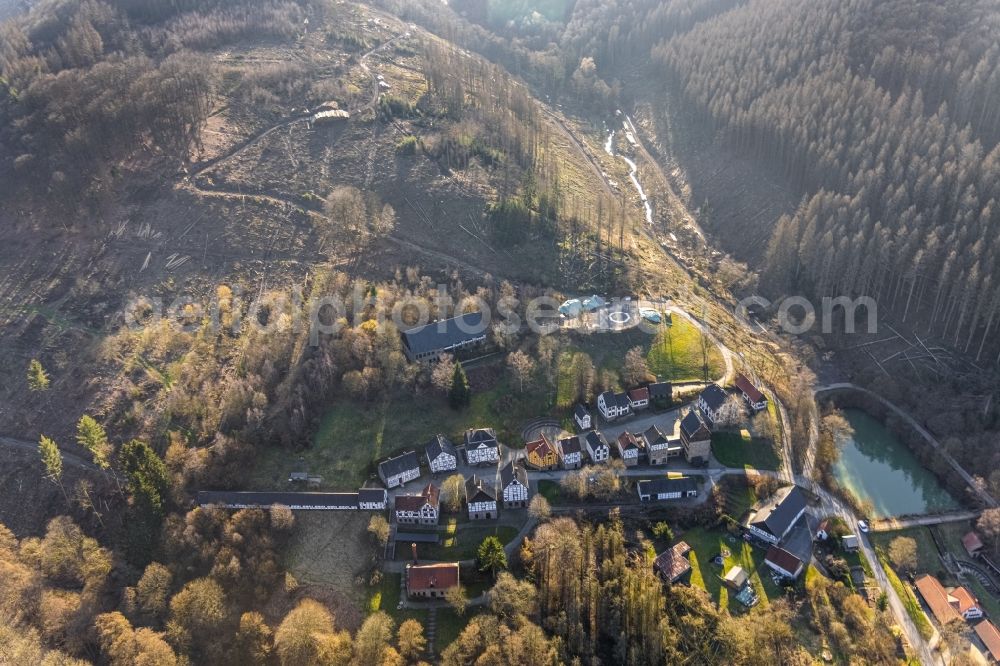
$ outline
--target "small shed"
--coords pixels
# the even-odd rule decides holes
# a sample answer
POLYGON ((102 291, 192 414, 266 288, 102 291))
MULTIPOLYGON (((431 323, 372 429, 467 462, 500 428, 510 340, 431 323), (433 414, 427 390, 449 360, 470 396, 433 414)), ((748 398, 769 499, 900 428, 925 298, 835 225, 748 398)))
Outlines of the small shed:
POLYGON ((844 551, 853 552, 859 549, 860 545, 858 536, 853 534, 846 534, 841 539, 841 545, 844 551))
POLYGON ((733 566, 725 575, 723 580, 726 586, 734 590, 740 590, 746 585, 749 579, 748 573, 740 566, 733 566))
POLYGON ((963 546, 970 556, 976 556, 984 547, 980 538, 973 530, 963 536, 962 541, 963 546))

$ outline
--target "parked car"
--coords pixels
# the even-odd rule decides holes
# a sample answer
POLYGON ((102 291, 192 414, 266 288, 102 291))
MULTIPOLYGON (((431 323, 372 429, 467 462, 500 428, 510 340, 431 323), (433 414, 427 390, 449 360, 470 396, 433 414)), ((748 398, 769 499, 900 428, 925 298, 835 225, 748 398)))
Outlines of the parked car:
POLYGON ((865 520, 858 520, 858 526, 859 530, 863 533, 868 533, 870 529, 869 523, 865 520))

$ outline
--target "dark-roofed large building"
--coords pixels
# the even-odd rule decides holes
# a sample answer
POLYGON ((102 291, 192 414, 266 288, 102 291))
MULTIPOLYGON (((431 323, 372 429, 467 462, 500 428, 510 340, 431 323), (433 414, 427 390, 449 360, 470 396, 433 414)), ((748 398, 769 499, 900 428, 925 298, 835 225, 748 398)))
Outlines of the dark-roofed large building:
POLYGON ((498 518, 498 511, 495 486, 481 477, 474 475, 467 479, 465 485, 466 501, 469 518, 474 520, 498 518))
POLYGON ((680 437, 686 460, 693 464, 704 464, 709 460, 711 453, 711 431, 698 411, 692 409, 681 419, 680 428, 680 437))
POLYGON ((502 497, 504 508, 522 508, 527 507, 529 499, 529 485, 527 473, 524 467, 512 461, 498 468, 498 482, 497 486, 502 497))
POLYGON ((425 453, 432 473, 436 473, 455 470, 457 467, 457 453, 454 446, 448 438, 441 434, 436 434, 425 446, 425 453))
POLYGON ((631 403, 627 394, 623 392, 617 394, 611 391, 605 391, 598 396, 597 403, 598 410, 606 421, 612 421, 620 417, 630 414, 632 410, 631 403))
POLYGON ((683 476, 685 477, 664 477, 648 480, 641 480, 637 482, 637 488, 639 499, 644 502, 653 501, 660 501, 696 497, 698 493, 698 485, 694 478, 683 476))
POLYGON ((408 358, 415 362, 432 362, 437 360, 441 354, 455 351, 482 343, 486 340, 487 325, 481 312, 473 312, 434 322, 402 332, 403 347, 408 358))
POLYGON ((361 488, 358 492, 359 508, 363 510, 386 510, 388 499, 388 492, 383 488, 361 488))
POLYGON ((804 514, 807 506, 805 496, 797 486, 788 486, 778 490, 773 496, 754 507, 748 515, 746 527, 754 535, 769 543, 778 544, 804 514))
POLYGON ((717 384, 712 383, 699 394, 697 404, 708 420, 713 423, 718 420, 721 409, 725 404, 728 398, 727 393, 717 384))
POLYGON ((464 443, 467 462, 471 465, 494 464, 498 463, 500 456, 499 445, 495 430, 491 428, 473 428, 466 431, 464 435, 464 443))
POLYGON ((388 489, 403 485, 409 481, 420 477, 419 461, 416 452, 410 451, 388 459, 379 464, 378 469, 379 476, 388 489))

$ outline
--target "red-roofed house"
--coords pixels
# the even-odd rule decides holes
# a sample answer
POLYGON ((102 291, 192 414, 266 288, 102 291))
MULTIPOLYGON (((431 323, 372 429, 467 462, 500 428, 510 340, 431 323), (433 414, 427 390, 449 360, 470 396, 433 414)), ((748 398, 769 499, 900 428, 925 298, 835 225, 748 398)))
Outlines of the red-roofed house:
POLYGON ((645 409, 649 406, 650 398, 649 388, 645 387, 628 390, 628 397, 632 411, 645 409))
POLYGON ((976 633, 987 649, 994 663, 1000 663, 1000 632, 992 622, 986 620, 977 624, 974 628, 976 633))
POLYGON ((924 601, 942 627, 954 620, 962 618, 949 599, 949 595, 939 581, 933 576, 925 574, 915 580, 915 585, 924 601))
POLYGON ((765 558, 765 564, 780 575, 793 580, 797 579, 804 569, 804 564, 799 558, 786 550, 775 545, 770 547, 765 558))
POLYGON ((396 496, 394 504, 395 513, 397 522, 401 524, 415 524, 438 525, 440 507, 439 502, 439 489, 431 482, 418 494, 414 495, 404 494, 396 496))
POLYGON ((406 588, 408 597, 443 598, 448 589, 459 585, 459 563, 436 563, 423 565, 407 564, 406 569, 406 588))
POLYGON ((984 546, 979 536, 973 531, 971 531, 963 536, 962 541, 963 546, 970 556, 975 556, 982 550, 984 546))
POLYGON ((736 388, 741 392, 750 409, 756 412, 766 409, 767 405, 767 398, 755 384, 743 374, 738 374, 735 381, 736 388))
POLYGON ((984 614, 980 606, 979 601, 971 592, 964 587, 960 586, 953 589, 949 592, 949 602, 965 620, 970 620, 982 618, 984 614))

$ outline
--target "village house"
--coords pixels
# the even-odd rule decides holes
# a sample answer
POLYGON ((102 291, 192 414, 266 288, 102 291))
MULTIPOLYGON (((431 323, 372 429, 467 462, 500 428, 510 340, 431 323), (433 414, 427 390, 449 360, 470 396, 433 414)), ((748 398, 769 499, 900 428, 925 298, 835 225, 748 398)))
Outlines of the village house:
POLYGON ((582 431, 592 428, 592 419, 591 415, 583 403, 577 403, 574 409, 574 419, 578 427, 582 431))
POLYGON ((717 422, 728 397, 727 393, 717 384, 712 383, 699 394, 696 405, 712 425, 717 422))
POLYGON ((473 475, 466 480, 465 487, 466 501, 469 518, 473 520, 493 519, 498 517, 497 498, 495 487, 477 475, 473 475))
POLYGON ((440 491, 433 483, 429 483, 419 494, 412 495, 406 494, 396 495, 394 509, 397 523, 406 524, 437 525, 439 520, 439 501, 440 491))
POLYGON ((985 620, 975 625, 974 629, 977 635, 984 645, 992 658, 992 663, 1000 663, 1000 632, 990 620, 985 620))
POLYGON ((582 463, 582 452, 583 448, 580 436, 572 436, 558 440, 557 445, 561 467, 564 469, 577 469, 581 467, 582 463))
POLYGON ((631 411, 637 411, 645 409, 649 406, 650 400, 650 395, 647 387, 639 387, 631 390, 627 393, 630 405, 631 411))
POLYGON ((689 463, 700 465, 708 462, 711 455, 711 432, 703 419, 697 410, 691 410, 680 420, 680 438, 685 457, 689 463))
POLYGON ((529 484, 526 471, 524 467, 513 462, 509 463, 498 468, 497 483, 503 502, 503 508, 522 508, 527 507, 529 499, 529 484))
POLYGON ((982 618, 984 613, 979 601, 971 591, 961 585, 952 589, 948 594, 948 599, 951 604, 966 621, 969 621, 982 618))
POLYGON ((977 533, 975 531, 971 531, 962 536, 962 544, 968 555, 975 558, 983 549, 984 545, 977 533))
POLYGON ((619 436, 616 441, 616 445, 619 456, 626 466, 634 466, 638 464, 639 456, 643 446, 635 435, 626 431, 619 436))
POLYGON ((755 536, 771 544, 778 544, 804 514, 806 510, 806 502, 804 494, 797 486, 788 486, 778 490, 771 498, 759 503, 750 512, 747 519, 746 528, 755 536))
POLYGON ((756 413, 767 409, 767 399, 759 388, 748 378, 742 374, 738 374, 735 381, 735 386, 741 393, 750 410, 756 413))
POLYGON ((673 584, 691 572, 692 567, 688 555, 693 550, 686 542, 681 541, 657 556, 653 563, 653 571, 665 583, 673 584))
POLYGON ((607 462, 610 457, 610 448, 604 436, 599 431, 591 430, 582 434, 585 447, 589 457, 592 462, 597 463, 607 462))
POLYGON ((947 592, 935 576, 925 574, 915 579, 914 584, 927 606, 942 627, 961 617, 955 605, 951 601, 947 592))
POLYGON ((642 435, 645 442, 645 446, 648 457, 648 461, 650 465, 659 465, 666 464, 669 459, 681 455, 683 448, 680 438, 670 439, 654 425, 648 428, 642 435))
POLYGON ((554 469, 559 464, 559 456, 556 447, 543 432, 539 439, 527 443, 525 447, 527 465, 528 464, 537 469, 543 470, 554 469))
POLYGON ((639 480, 636 485, 639 498, 641 502, 658 501, 698 497, 698 485, 694 478, 683 476, 685 477, 664 477, 648 480, 639 480))
POLYGON ((436 473, 457 470, 457 453, 453 444, 443 434, 436 434, 425 446, 425 453, 432 473, 436 473))
POLYGON ((804 564, 798 557, 786 550, 776 545, 770 547, 765 557, 765 564, 780 575, 790 579, 795 580, 800 576, 804 568, 804 564))
POLYGON ((467 462, 471 465, 497 464, 500 457, 499 445, 494 428, 475 428, 466 430, 464 437, 464 442, 467 462))
POLYGON ((482 312, 474 312, 460 315, 452 318, 434 322, 402 332, 403 350, 410 362, 436 362, 443 353, 452 353, 465 348, 480 344, 486 340, 486 326, 483 322, 482 312))
POLYGON ((363 510, 385 510, 388 502, 388 492, 383 488, 362 488, 358 490, 359 508, 363 510))
POLYGON ((460 568, 458 563, 438 563, 421 565, 412 563, 407 563, 405 575, 407 596, 411 598, 443 598, 449 589, 459 585, 460 575, 460 568))
POLYGON ((407 451, 394 458, 389 458, 378 465, 378 475, 385 485, 390 489, 401 486, 410 481, 420 477, 420 469, 417 454, 412 451, 407 451))
POLYGON ((672 403, 672 385, 668 382, 656 382, 648 385, 650 404, 657 409, 667 409, 672 403))
POLYGON ((598 409, 603 417, 607 421, 612 421, 621 417, 626 416, 631 413, 631 403, 627 394, 623 393, 616 394, 610 391, 605 391, 598 396, 597 403, 598 409))

